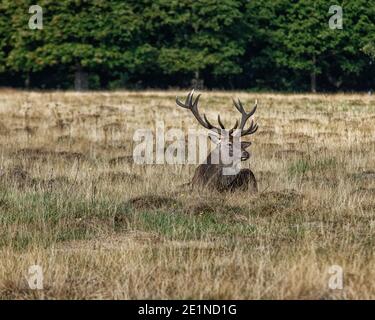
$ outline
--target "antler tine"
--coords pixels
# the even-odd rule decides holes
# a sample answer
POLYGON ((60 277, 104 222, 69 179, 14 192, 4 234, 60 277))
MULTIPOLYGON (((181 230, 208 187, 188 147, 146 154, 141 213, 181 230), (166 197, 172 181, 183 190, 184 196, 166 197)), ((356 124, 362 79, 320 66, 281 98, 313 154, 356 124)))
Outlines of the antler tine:
POLYGON ((214 126, 210 123, 205 114, 203 114, 204 119, 206 122, 207 126, 206 128, 216 132, 216 133, 221 134, 221 129, 214 126))
POLYGON ((238 125, 239 123, 237 119, 236 122, 233 128, 229 130, 229 135, 232 135, 234 131, 238 128, 238 125))
POLYGON ((255 112, 257 108, 257 101, 255 104, 252 110, 248 114, 244 109, 242 103, 238 100, 240 107, 241 105, 242 112, 241 110, 242 116, 240 126, 241 131, 244 127, 247 121, 255 112))
POLYGON ((220 118, 220 115, 218 115, 218 122, 220 126, 224 131, 225 129, 225 127, 222 122, 220 118))
MULTIPOLYGON (((182 103, 176 96, 176 104, 181 107, 188 109, 192 112, 197 121, 205 128, 211 130, 220 135, 221 135, 223 130, 226 130, 224 125, 221 119, 219 114, 218 116, 218 121, 220 128, 212 125, 207 118, 207 117, 204 113, 202 119, 198 109, 198 103, 201 95, 199 93, 194 100, 194 89, 188 93, 185 103, 182 103)), ((246 123, 249 118, 255 113, 257 106, 257 102, 256 102, 252 111, 247 114, 240 100, 236 101, 233 99, 234 104, 236 108, 242 115, 240 123, 237 119, 233 128, 229 130, 229 135, 232 135, 234 131, 238 128, 241 130, 241 136, 254 133, 257 130, 258 126, 254 125, 253 121, 248 129, 243 130, 246 123)))
POLYGON ((192 98, 194 93, 194 89, 192 89, 188 94, 186 98, 185 103, 182 103, 176 96, 176 104, 181 107, 188 109, 192 106, 192 98))
POLYGON ((192 104, 191 108, 190 109, 197 120, 202 126, 208 129, 215 131, 220 132, 220 129, 215 127, 211 125, 207 119, 205 114, 203 114, 204 120, 205 120, 204 122, 199 113, 198 106, 199 99, 201 95, 200 93, 196 98, 194 102, 192 102, 193 101, 193 97, 191 94, 191 100, 192 104))
POLYGON ((193 101, 193 99, 194 89, 192 89, 189 93, 186 99, 185 104, 187 105, 191 105, 193 101))
POLYGON ((241 114, 241 120, 239 129, 241 130, 241 136, 248 135, 252 134, 256 132, 258 128, 257 124, 254 125, 254 121, 252 119, 252 121, 249 128, 245 130, 244 129, 246 123, 251 116, 256 112, 257 106, 257 99, 255 102, 253 109, 248 113, 247 114, 240 100, 236 101, 233 98, 233 102, 236 108, 241 114))
POLYGON ((258 103, 258 101, 256 98, 252 111, 250 111, 251 116, 252 115, 256 112, 258 103))
POLYGON ((252 120, 250 127, 244 131, 241 132, 241 136, 249 135, 254 133, 258 130, 258 126, 256 123, 255 126, 253 121, 252 120))
POLYGON ((242 104, 240 100, 238 98, 238 103, 233 99, 232 99, 234 104, 237 109, 241 114, 244 113, 245 113, 245 111, 242 104))
MULTIPOLYGON (((205 114, 203 114, 204 120, 202 118, 200 114, 199 115, 198 105, 199 99, 201 95, 200 94, 194 99, 193 94, 194 96, 194 89, 189 92, 189 93, 184 104, 176 97, 176 104, 184 108, 189 109, 200 124, 207 129, 211 130, 217 133, 217 134, 221 134, 221 129, 212 125, 208 120, 205 114)), ((222 128, 222 124, 220 120, 220 125, 222 128)))

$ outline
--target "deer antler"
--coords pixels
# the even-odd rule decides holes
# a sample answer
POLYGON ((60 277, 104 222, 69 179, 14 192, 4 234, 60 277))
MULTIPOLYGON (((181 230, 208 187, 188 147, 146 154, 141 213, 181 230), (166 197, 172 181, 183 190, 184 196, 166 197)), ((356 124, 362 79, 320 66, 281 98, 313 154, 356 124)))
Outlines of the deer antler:
MULTIPOLYGON (((201 95, 199 93, 197 96, 194 101, 194 88, 188 95, 184 104, 176 97, 176 103, 177 105, 186 109, 189 109, 193 114, 197 120, 203 127, 212 131, 220 135, 222 134, 222 131, 226 130, 220 118, 220 115, 218 115, 218 121, 220 128, 218 127, 213 126, 208 120, 205 114, 203 114, 203 120, 198 110, 198 105, 199 99, 201 95)), ((238 121, 237 119, 235 126, 231 129, 229 131, 229 135, 231 135, 235 129, 237 129, 238 125, 238 121)))
MULTIPOLYGON (((176 96, 176 102, 179 106, 190 110, 193 114, 197 120, 203 127, 212 131, 220 135, 222 134, 222 132, 227 130, 223 124, 221 120, 220 115, 218 115, 218 121, 220 128, 212 125, 207 118, 204 113, 202 118, 198 110, 198 105, 200 94, 194 99, 194 88, 188 95, 184 104, 176 96)), ((236 108, 241 114, 241 119, 239 128, 241 137, 255 133, 258 129, 258 125, 254 124, 254 120, 252 120, 250 126, 246 129, 244 129, 246 123, 251 116, 256 112, 257 106, 257 102, 256 100, 252 110, 247 114, 240 100, 236 101, 233 99, 234 104, 236 108)), ((237 119, 234 127, 228 131, 231 136, 236 128, 237 130, 239 123, 237 119)))
POLYGON ((255 112, 257 108, 257 99, 255 102, 253 109, 248 113, 247 114, 240 100, 238 99, 237 103, 233 98, 233 102, 236 108, 241 114, 241 120, 239 130, 240 128, 241 132, 240 136, 250 135, 254 133, 258 130, 258 125, 254 124, 254 120, 252 120, 250 125, 248 129, 244 130, 244 127, 247 121, 255 112))

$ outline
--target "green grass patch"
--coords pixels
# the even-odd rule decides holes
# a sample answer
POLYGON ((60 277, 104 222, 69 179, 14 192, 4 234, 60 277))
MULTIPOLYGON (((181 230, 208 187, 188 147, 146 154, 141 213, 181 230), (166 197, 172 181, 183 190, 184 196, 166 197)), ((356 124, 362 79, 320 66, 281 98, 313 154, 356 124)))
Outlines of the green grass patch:
POLYGON ((252 235, 256 231, 256 227, 247 223, 241 222, 234 222, 214 214, 204 214, 197 216, 175 213, 159 212, 146 212, 134 213, 131 225, 134 228, 149 232, 155 232, 170 239, 185 240, 197 240, 205 238, 224 237, 244 237, 252 235))

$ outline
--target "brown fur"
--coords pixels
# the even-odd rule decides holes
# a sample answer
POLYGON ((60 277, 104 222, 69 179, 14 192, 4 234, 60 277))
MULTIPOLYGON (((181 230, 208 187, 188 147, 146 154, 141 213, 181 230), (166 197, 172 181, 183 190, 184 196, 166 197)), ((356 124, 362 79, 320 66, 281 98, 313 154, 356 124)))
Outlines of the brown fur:
POLYGON ((226 175, 224 170, 231 167, 227 163, 231 163, 234 169, 241 161, 245 161, 250 158, 250 153, 245 150, 251 145, 251 142, 241 141, 241 137, 253 134, 257 131, 258 127, 252 119, 249 127, 245 129, 246 122, 252 117, 257 108, 257 101, 249 113, 246 112, 240 100, 237 101, 233 100, 234 106, 241 114, 241 121, 236 123, 232 129, 226 130, 218 114, 218 122, 220 127, 214 126, 210 123, 205 115, 201 116, 198 108, 199 94, 194 100, 194 89, 187 96, 185 103, 176 98, 176 104, 181 107, 190 110, 199 123, 205 128, 215 135, 209 135, 210 139, 218 146, 209 154, 204 164, 199 165, 195 172, 194 176, 191 183, 192 187, 203 187, 221 192, 241 190, 245 191, 250 189, 252 193, 258 192, 256 178, 250 169, 241 169, 238 173, 231 175, 226 175), (239 156, 236 151, 240 152, 239 156), (212 161, 214 159, 219 161, 212 161))
POLYGON ((231 191, 229 192, 238 191, 248 191, 248 190, 252 193, 257 193, 258 191, 257 182, 253 173, 250 169, 241 169, 237 175, 222 175, 223 165, 205 164, 200 164, 197 168, 191 183, 193 187, 203 188, 201 187, 207 188, 221 192, 231 191))

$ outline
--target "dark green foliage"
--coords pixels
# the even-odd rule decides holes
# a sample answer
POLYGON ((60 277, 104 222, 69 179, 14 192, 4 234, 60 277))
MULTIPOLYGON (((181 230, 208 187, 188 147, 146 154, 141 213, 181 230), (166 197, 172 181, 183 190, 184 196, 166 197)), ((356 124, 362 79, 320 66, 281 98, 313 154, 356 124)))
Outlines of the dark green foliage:
POLYGON ((43 9, 43 30, 32 30, 28 29, 29 7, 35 3, 30 0, 3 0, 0 4, 0 85, 27 86, 46 88, 72 88, 75 80, 85 77, 92 89, 107 88, 188 87, 192 85, 192 80, 203 80, 205 86, 211 88, 229 88, 298 91, 314 90, 323 91, 348 90, 368 90, 374 86, 374 66, 371 58, 375 58, 375 8, 371 0, 352 0, 334 4, 343 5, 343 30, 331 30, 328 25, 330 4, 323 0, 278 1, 244 0, 106 0, 63 0, 59 1, 43 0, 37 2, 43 9))
POLYGON ((365 46, 364 48, 364 52, 374 59, 375 59, 375 41, 374 43, 370 43, 365 46))

